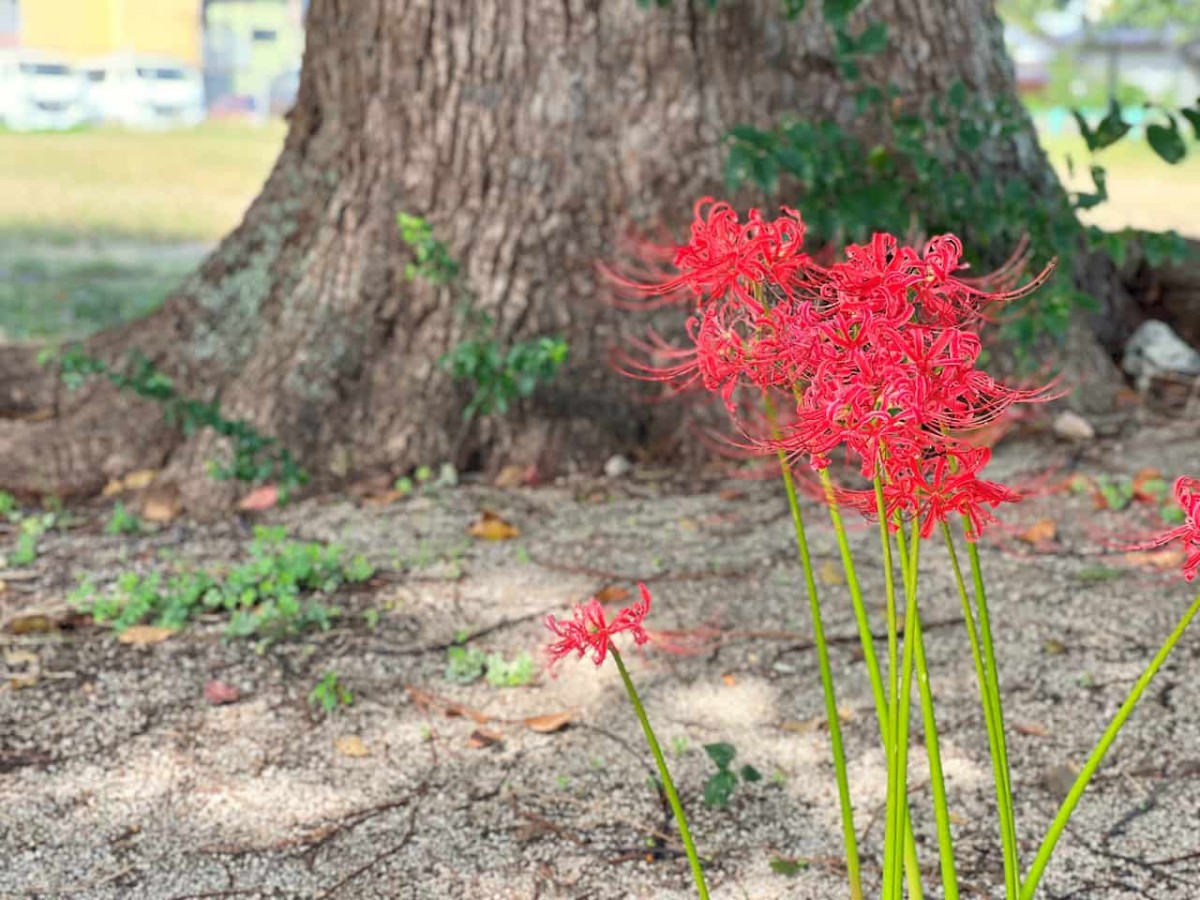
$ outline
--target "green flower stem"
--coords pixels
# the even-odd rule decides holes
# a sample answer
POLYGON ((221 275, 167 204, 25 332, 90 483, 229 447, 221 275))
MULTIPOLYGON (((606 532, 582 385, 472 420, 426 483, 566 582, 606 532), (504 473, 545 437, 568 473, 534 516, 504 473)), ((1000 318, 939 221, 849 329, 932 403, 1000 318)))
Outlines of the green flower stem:
MULTIPOLYGON (((832 672, 806 534, 791 469, 785 454, 781 449, 778 453, 781 472, 793 521, 796 544, 805 576, 814 635, 836 775, 851 896, 855 900, 862 899, 861 872, 845 756, 832 672)), ((766 398, 768 416, 774 428, 774 411, 769 399, 766 398)))
MULTIPOLYGON (((904 636, 901 665, 898 712, 893 721, 893 753, 889 783, 894 804, 889 806, 889 827, 886 840, 888 846, 899 846, 911 837, 911 827, 906 807, 908 754, 912 683, 916 644, 920 629, 917 623, 917 604, 915 594, 915 578, 909 577, 906 581, 904 636)), ((893 852, 891 884, 893 900, 902 900, 900 854, 893 852)), ((915 570, 915 549, 908 567, 915 570)), ((908 558, 902 547, 901 558, 908 558)))
MULTIPOLYGON (((919 608, 914 621, 915 660, 927 754, 929 762, 932 794, 938 838, 939 857, 945 900, 957 900, 959 893, 955 857, 943 768, 941 763, 939 735, 919 613, 919 608)), ((915 597, 918 571, 915 558, 910 558, 906 552, 903 529, 897 533, 906 586, 906 597, 915 597)), ((916 556, 919 543, 914 533, 912 555, 916 556)))
POLYGON ((618 668, 626 690, 633 706, 653 755, 670 805, 679 828, 681 837, 689 862, 700 900, 708 900, 709 896, 700 862, 677 791, 670 775, 663 753, 654 733, 640 699, 621 657, 615 647, 610 646, 610 652, 618 668))
MULTIPOLYGON (((833 485, 827 470, 822 469, 819 477, 826 494, 827 506, 837 538, 839 550, 856 620, 862 652, 870 680, 885 759, 890 760, 891 734, 888 701, 874 646, 874 641, 867 612, 844 525, 836 499, 833 485)), ((921 900, 923 896, 919 865, 912 828, 908 828, 904 846, 904 861, 909 890, 910 900, 921 900)), ((885 867, 884 874, 886 880, 889 871, 885 867)), ((907 811, 907 796, 903 801, 907 811)))
POLYGON ((996 793, 1000 835, 1004 853, 1007 886, 1012 884, 1008 872, 1012 856, 1008 848, 1009 836, 1015 832, 1008 823, 1013 810, 1006 798, 1011 797, 1008 774, 997 743, 997 722, 992 697, 991 680, 985 660, 970 598, 949 526, 943 522, 942 531, 955 578, 976 673, 992 765, 996 793))
MULTIPOLYGON (((990 690, 1000 768, 1003 777, 1004 801, 1007 806, 1007 834, 1002 837, 1005 854, 1006 884, 1007 896, 1016 899, 1020 892, 1020 865, 1010 767, 1008 759, 1005 729, 997 663, 984 584, 976 542, 967 541, 967 549, 974 585, 984 659, 988 672, 988 686, 990 690)), ((970 527, 964 519, 964 533, 970 527)))
MULTIPOLYGON (((897 693, 898 677, 898 624, 893 567, 892 549, 885 506, 882 477, 876 473, 874 484, 881 544, 885 575, 889 683, 888 688, 889 709, 893 709, 898 699, 897 693)), ((905 561, 902 556, 902 568, 906 568, 905 561)))
POLYGON ((1038 885, 1055 847, 1079 801, 1106 754, 1142 696, 1200 609, 1200 595, 1198 595, 1134 686, 1089 757, 1076 779, 1041 844, 1022 886, 1020 894, 1021 900, 1032 900, 1038 885))

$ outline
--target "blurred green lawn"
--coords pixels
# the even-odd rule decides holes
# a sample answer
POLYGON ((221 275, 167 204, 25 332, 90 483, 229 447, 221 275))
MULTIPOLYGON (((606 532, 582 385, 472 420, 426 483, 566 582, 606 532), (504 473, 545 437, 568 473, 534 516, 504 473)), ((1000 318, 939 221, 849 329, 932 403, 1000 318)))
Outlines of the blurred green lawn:
MULTIPOLYGON (((0 133, 0 341, 77 337, 144 313, 158 305, 194 267, 210 245, 235 226, 269 172, 286 133, 282 121, 260 126, 210 122, 196 129, 148 133, 107 129, 32 134, 0 133)), ((1200 238, 1200 146, 1192 141, 1188 158, 1176 167, 1164 164, 1139 139, 1123 141, 1099 154, 1098 161, 1107 167, 1111 201, 1088 213, 1089 220, 1108 228, 1131 226, 1160 230, 1171 228, 1200 238)), ((1042 142, 1065 181, 1067 153, 1074 156, 1077 171, 1070 187, 1089 190, 1088 158, 1080 138, 1053 137, 1042 142)))
POLYGON ((195 129, 155 132, 138 132, 104 129, 60 133, 0 134, 0 234, 54 241, 72 240, 79 237, 132 238, 142 241, 214 241, 235 226, 266 177, 282 145, 284 125, 275 121, 261 127, 245 124, 209 123, 195 129))

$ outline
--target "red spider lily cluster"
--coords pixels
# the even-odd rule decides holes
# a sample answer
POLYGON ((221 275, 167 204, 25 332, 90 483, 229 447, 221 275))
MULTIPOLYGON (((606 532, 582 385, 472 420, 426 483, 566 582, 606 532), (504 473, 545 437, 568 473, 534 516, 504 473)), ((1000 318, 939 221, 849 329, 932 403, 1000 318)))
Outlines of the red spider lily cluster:
MULTIPOLYGON (((1019 499, 1013 490, 980 477, 991 451, 971 446, 965 435, 993 421, 1015 403, 1043 402, 1053 396, 1048 388, 1021 390, 997 382, 978 367, 982 346, 976 329, 994 309, 1029 292, 1044 280, 1049 270, 1015 291, 1016 266, 1009 266, 985 280, 964 279, 961 242, 951 234, 933 238, 920 250, 878 233, 867 244, 846 247, 843 261, 821 266, 803 249, 804 225, 799 213, 787 208, 773 221, 752 210, 743 222, 729 205, 706 198, 697 204, 689 241, 675 250, 675 275, 651 284, 619 281, 626 289, 689 306, 689 347, 680 350, 655 337, 640 345, 651 361, 624 360, 627 373, 681 389, 700 386, 719 395, 759 452, 784 452, 792 460, 806 459, 815 469, 825 469, 834 453, 844 453, 869 480, 880 476, 889 524, 916 517, 924 537, 951 514, 965 516, 972 541, 992 519, 990 508, 1019 499), (751 426, 739 399, 766 395, 785 408, 784 424, 766 431, 751 426)), ((843 490, 837 499, 872 516, 878 508, 874 491, 843 490)))
POLYGON ((1183 544, 1187 554, 1183 567, 1183 575, 1188 582, 1193 581, 1200 572, 1200 479, 1188 477, 1179 477, 1174 486, 1174 496, 1185 515, 1185 523, 1158 536, 1145 545, 1139 545, 1143 548, 1160 547, 1179 541, 1183 544))
POLYGON ((593 662, 598 666, 603 664, 612 646, 613 636, 628 631, 638 647, 650 639, 642 623, 650 609, 652 597, 645 584, 639 584, 640 600, 622 609, 609 621, 601 602, 594 598, 575 608, 571 619, 558 620, 553 616, 546 616, 545 625, 556 637, 547 647, 550 666, 574 653, 579 659, 590 653, 593 662))

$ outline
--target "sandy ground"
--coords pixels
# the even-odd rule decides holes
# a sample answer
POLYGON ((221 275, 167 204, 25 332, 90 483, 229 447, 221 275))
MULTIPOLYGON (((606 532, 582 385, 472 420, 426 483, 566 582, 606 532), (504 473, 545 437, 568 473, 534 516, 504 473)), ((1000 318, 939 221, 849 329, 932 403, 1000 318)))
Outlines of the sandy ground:
MULTIPOLYGON (((36 655, 37 683, 0 689, 0 896, 7 898, 673 898, 690 896, 688 873, 651 776, 649 759, 613 668, 571 663, 529 687, 504 689, 445 681, 446 649, 464 629, 478 646, 510 655, 543 642, 542 615, 560 613, 602 587, 646 580, 655 592, 655 629, 719 626, 719 635, 695 655, 629 654, 631 667, 670 756, 717 898, 842 898, 847 894, 839 864, 839 826, 817 672, 784 499, 771 483, 692 482, 685 490, 661 473, 637 470, 628 478, 504 492, 471 486, 376 508, 339 498, 313 499, 264 516, 302 538, 345 543, 381 567, 371 586, 342 596, 345 618, 329 633, 266 648, 223 640, 219 623, 202 623, 156 646, 127 646, 88 622, 52 634, 0 634, 9 665, 36 655), (767 777, 737 790, 728 809, 707 810, 699 795, 713 769, 701 746, 724 740, 767 777), (328 718, 311 711, 305 698, 320 674, 333 668, 354 695, 353 706, 328 718), (493 506, 523 531, 516 540, 482 544, 464 536, 482 506, 493 506), (203 686, 213 678, 237 687, 242 699, 219 707, 204 701, 203 686), (548 735, 524 726, 523 717, 569 712, 570 726, 548 735), (777 856, 808 865, 790 878, 771 870, 777 856), (445 713, 455 703, 491 717, 487 723, 445 713), (499 739, 483 747, 471 735, 481 728, 499 739), (373 630, 359 613, 369 607, 381 613, 373 630)), ((997 625, 1024 857, 1028 862, 1072 775, 1127 689, 1192 597, 1171 573, 1130 565, 1102 543, 1150 526, 1139 511, 1097 513, 1088 497, 1058 493, 1031 499, 1009 515, 1010 539, 989 541, 983 553, 997 625), (1052 543, 1035 549, 1010 536, 1047 517, 1058 526, 1052 543)), ((1045 898, 1193 898, 1200 892, 1200 636, 1187 636, 1090 789, 1044 883, 1045 898)), ((924 555, 921 592, 965 897, 1001 896, 992 790, 970 659, 944 554, 932 546, 924 555)), ((50 536, 34 569, 6 573, 0 621, 58 605, 79 571, 106 578, 172 553, 199 561, 229 559, 246 543, 247 521, 179 524, 140 538, 107 537, 94 528, 50 536)), ((1124 474, 1155 464, 1168 476, 1200 469, 1200 429, 1179 425, 1133 430, 1078 450, 1037 438, 1001 444, 996 471, 1021 481, 1048 471, 1124 474)), ((843 588, 827 583, 825 597, 869 882, 877 881, 884 775, 869 693, 843 588)), ((923 753, 915 750, 912 780, 922 862, 938 883, 923 753)), ((810 507, 810 533, 823 581, 837 582, 833 533, 819 508, 810 507)), ((854 529, 868 598, 882 597, 871 527, 854 529)))

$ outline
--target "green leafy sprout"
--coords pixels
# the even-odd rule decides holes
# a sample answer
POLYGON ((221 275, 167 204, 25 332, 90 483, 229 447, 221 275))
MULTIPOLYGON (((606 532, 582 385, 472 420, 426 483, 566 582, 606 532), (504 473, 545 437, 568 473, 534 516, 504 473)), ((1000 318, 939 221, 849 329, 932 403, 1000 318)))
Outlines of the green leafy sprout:
POLYGON ((72 605, 119 632, 142 622, 179 629, 203 612, 228 615, 226 632, 229 637, 257 637, 273 640, 296 636, 312 628, 327 630, 341 611, 325 602, 344 585, 369 580, 375 568, 362 556, 348 557, 342 547, 288 540, 284 527, 257 527, 247 550, 247 560, 226 570, 188 570, 172 574, 125 572, 107 590, 99 590, 93 581, 85 577, 69 597, 72 605))

